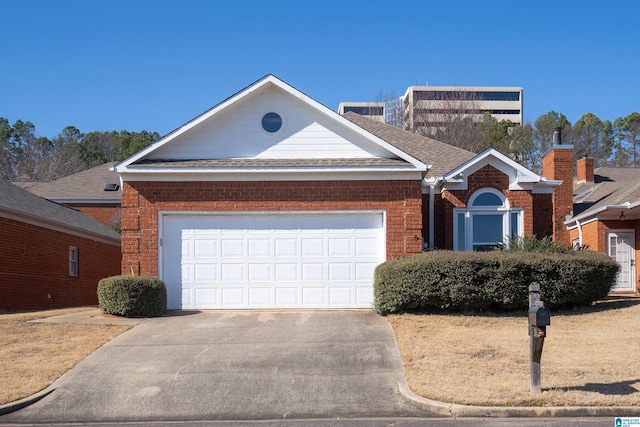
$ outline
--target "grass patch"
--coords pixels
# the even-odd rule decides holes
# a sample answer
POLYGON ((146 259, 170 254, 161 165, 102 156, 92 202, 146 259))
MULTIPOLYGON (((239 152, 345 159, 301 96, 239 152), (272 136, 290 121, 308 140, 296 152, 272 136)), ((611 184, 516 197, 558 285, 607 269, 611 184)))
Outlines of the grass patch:
POLYGON ((28 323, 32 320, 96 308, 75 308, 32 312, 10 313, 0 313, 0 375, 2 386, 0 390, 0 404, 8 403, 28 396, 45 388, 87 356, 108 341, 132 327, 128 325, 95 325, 64 323, 28 323))
POLYGON ((640 406, 640 324, 640 300, 609 300, 578 311, 552 313, 551 324, 548 328, 541 363, 543 393, 531 396, 529 389, 529 342, 525 312, 518 316, 506 315, 450 315, 416 314, 389 315, 388 319, 396 334, 409 386, 416 394, 428 398, 452 403, 495 406, 511 405, 516 406, 640 406))

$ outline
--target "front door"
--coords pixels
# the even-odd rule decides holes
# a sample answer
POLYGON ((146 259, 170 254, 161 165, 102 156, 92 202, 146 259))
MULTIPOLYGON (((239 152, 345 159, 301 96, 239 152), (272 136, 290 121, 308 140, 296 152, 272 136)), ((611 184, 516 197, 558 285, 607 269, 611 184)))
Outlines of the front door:
POLYGON ((608 255, 622 266, 617 278, 616 283, 611 290, 613 292, 635 292, 636 288, 635 273, 635 250, 634 246, 635 238, 635 233, 632 229, 628 231, 609 231, 607 234, 607 247, 608 255))

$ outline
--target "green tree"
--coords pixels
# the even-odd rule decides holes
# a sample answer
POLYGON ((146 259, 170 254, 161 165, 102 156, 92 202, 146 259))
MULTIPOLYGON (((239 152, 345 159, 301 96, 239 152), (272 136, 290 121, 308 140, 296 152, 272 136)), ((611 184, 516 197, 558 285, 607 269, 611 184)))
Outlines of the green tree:
POLYGON ((614 134, 621 147, 622 147, 631 155, 631 166, 636 167, 640 165, 640 160, 638 157, 638 151, 640 143, 640 113, 634 112, 625 117, 620 117, 615 120, 613 125, 614 129, 614 134))
POLYGON ((160 135, 156 132, 149 132, 145 130, 138 132, 130 132, 122 130, 119 135, 122 149, 119 158, 114 160, 122 160, 131 156, 159 139, 160 135))
POLYGON ((486 112, 483 117, 483 121, 478 124, 478 131, 485 136, 485 148, 493 148, 508 156, 515 158, 511 144, 511 138, 510 136, 516 126, 513 122, 506 120, 499 121, 494 117, 490 113, 486 112))
POLYGON ((84 163, 86 168, 94 167, 107 162, 119 160, 121 151, 121 142, 120 135, 115 131, 107 132, 95 131, 88 133, 83 137, 79 147, 79 151, 80 157, 84 163))
POLYGON ((537 118, 534 124, 534 140, 541 155, 553 146, 553 133, 555 128, 560 127, 562 131, 562 144, 571 144, 571 124, 564 114, 551 111, 537 118))
POLYGON ((531 170, 539 172, 541 171, 541 164, 539 152, 536 147, 534 139, 534 130, 530 123, 527 123, 523 125, 511 128, 509 132, 509 142, 510 146, 509 150, 512 157, 521 164, 531 170))
POLYGON ((9 180, 13 178, 13 172, 12 168, 13 160, 10 140, 12 133, 12 127, 7 119, 3 117, 0 117, 0 179, 9 180))
POLYGON ((607 165, 607 162, 612 153, 614 147, 612 135, 612 127, 611 122, 607 121, 603 122, 597 116, 592 113, 585 113, 574 125, 572 131, 575 159, 579 159, 583 157, 593 157, 595 166, 598 167, 607 165))

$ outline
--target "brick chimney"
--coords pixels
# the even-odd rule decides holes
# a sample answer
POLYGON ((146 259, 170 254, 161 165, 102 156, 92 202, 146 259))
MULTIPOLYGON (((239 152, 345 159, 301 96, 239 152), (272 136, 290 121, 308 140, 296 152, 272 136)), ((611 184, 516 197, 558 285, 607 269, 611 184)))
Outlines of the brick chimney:
POLYGON ((585 157, 578 160, 576 165, 577 181, 578 183, 585 182, 594 182, 594 159, 589 157, 585 157))
POLYGON ((553 241, 568 245, 570 244, 569 232, 564 224, 567 216, 572 214, 573 208, 573 145, 561 145, 561 128, 555 128, 553 135, 553 146, 544 156, 542 160, 542 175, 549 179, 562 181, 561 185, 555 188, 552 199, 553 201, 553 212, 552 216, 553 226, 553 241))

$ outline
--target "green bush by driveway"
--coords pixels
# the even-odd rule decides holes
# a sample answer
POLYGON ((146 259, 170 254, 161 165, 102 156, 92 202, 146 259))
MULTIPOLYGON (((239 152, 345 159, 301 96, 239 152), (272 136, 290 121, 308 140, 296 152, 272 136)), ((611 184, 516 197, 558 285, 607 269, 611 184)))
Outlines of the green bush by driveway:
POLYGON ((619 265, 604 254, 590 251, 545 254, 539 253, 469 252, 435 251, 410 257, 389 261, 376 268, 374 284, 375 300, 374 305, 377 312, 383 314, 420 309, 441 311, 520 310, 528 306, 528 286, 535 281, 541 285, 541 298, 548 307, 567 307, 585 305, 606 297, 618 273, 619 265))
POLYGON ((130 317, 134 316, 149 317, 155 317, 160 316, 166 312, 167 308, 167 294, 165 285, 161 280, 155 277, 147 276, 115 276, 103 279, 98 283, 98 296, 100 308, 106 313, 130 317))

